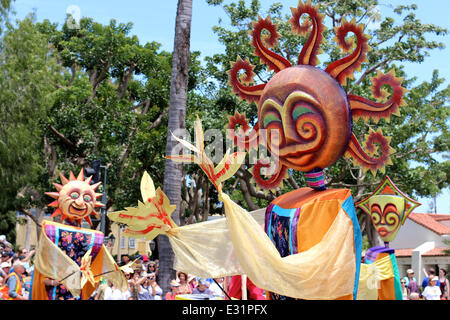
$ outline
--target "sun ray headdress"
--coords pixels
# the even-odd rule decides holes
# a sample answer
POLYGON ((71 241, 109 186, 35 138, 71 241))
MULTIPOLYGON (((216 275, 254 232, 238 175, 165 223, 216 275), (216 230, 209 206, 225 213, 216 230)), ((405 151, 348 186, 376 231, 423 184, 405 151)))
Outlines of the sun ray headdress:
POLYGON ((240 114, 236 111, 233 116, 229 116, 228 131, 234 143, 248 150, 257 146, 257 143, 264 143, 276 159, 276 173, 267 179, 262 177, 261 169, 272 165, 264 160, 257 161, 253 168, 253 179, 261 189, 275 189, 286 176, 288 168, 305 172, 308 185, 316 189, 325 189, 322 170, 336 162, 341 156, 352 158, 355 165, 360 165, 364 172, 370 170, 374 175, 378 170, 384 173, 386 165, 392 164, 390 156, 396 151, 389 146, 390 138, 383 136, 381 129, 375 130, 369 129, 363 148, 352 131, 352 121, 361 118, 366 122, 371 119, 377 124, 381 118, 389 121, 391 114, 400 115, 399 108, 406 104, 402 98, 406 90, 401 86, 403 79, 395 76, 394 69, 385 74, 380 71, 372 79, 372 95, 381 101, 377 102, 355 95, 346 93, 342 87, 348 79, 352 79, 354 72, 360 71, 362 63, 367 62, 368 38, 363 32, 364 24, 357 25, 355 19, 348 21, 343 17, 340 26, 334 28, 336 43, 348 55, 331 63, 324 71, 316 67, 325 28, 323 22, 324 15, 319 13, 318 7, 312 7, 310 0, 305 4, 300 1, 297 8, 292 8, 291 29, 293 33, 309 36, 298 57, 297 65, 292 65, 290 61, 272 50, 280 36, 270 17, 264 19, 260 17, 253 25, 251 45, 255 48, 254 52, 267 67, 275 73, 267 83, 252 85, 254 74, 254 65, 238 56, 228 72, 230 85, 239 98, 258 105, 258 121, 252 129, 244 114, 240 114), (303 15, 309 16, 310 22, 299 23, 303 15), (356 38, 356 43, 345 37, 352 32, 356 38), (386 84, 393 90, 391 95, 383 88, 386 84), (267 31, 269 35, 263 35, 263 30, 267 31))
POLYGON ((51 197, 55 200, 48 205, 51 207, 57 207, 51 216, 51 218, 60 215, 63 222, 66 219, 72 223, 78 222, 79 223, 84 219, 92 226, 90 215, 97 215, 94 209, 105 206, 102 203, 97 201, 97 198, 101 197, 102 193, 95 193, 96 189, 100 186, 101 182, 91 185, 92 175, 86 179, 84 177, 84 171, 82 168, 77 177, 76 178, 72 171, 70 173, 69 179, 64 176, 61 172, 59 173, 62 184, 54 183, 53 184, 58 192, 45 192, 45 194, 51 197))

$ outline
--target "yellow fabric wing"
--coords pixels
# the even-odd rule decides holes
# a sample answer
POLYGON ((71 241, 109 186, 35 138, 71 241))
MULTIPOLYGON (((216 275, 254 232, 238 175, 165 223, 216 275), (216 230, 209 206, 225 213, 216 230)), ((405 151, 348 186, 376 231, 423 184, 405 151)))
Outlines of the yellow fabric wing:
POLYGON ((142 198, 144 202, 148 199, 154 198, 156 194, 154 185, 153 181, 148 173, 145 171, 141 180, 141 182, 140 186, 142 198))

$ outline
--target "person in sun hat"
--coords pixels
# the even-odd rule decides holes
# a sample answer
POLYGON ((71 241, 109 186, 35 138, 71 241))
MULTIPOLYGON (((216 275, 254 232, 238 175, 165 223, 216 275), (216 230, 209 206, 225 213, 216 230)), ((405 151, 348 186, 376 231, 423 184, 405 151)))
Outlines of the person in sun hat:
POLYGON ((427 300, 440 300, 441 292, 440 288, 437 284, 437 281, 440 279, 436 276, 432 276, 434 277, 430 277, 430 278, 427 285, 422 293, 422 296, 427 300))
POLYGON ((176 295, 180 294, 178 289, 180 285, 180 283, 174 279, 170 282, 171 290, 172 291, 167 292, 165 296, 165 300, 175 300, 176 295))
POLYGON ((11 265, 9 262, 2 262, 0 265, 0 276, 2 279, 1 283, 0 281, 0 286, 4 285, 5 280, 9 274, 10 273, 11 265))
POLYGON ((416 278, 413 276, 415 275, 414 270, 410 268, 406 272, 406 276, 402 278, 405 280, 405 285, 408 286, 410 280, 416 281, 416 278))
POLYGON ((197 277, 193 275, 189 275, 187 281, 190 286, 191 290, 192 290, 197 287, 198 284, 197 277))
POLYGON ((414 276, 414 270, 412 269, 408 269, 407 272, 407 276, 406 276, 401 280, 405 280, 405 285, 407 289, 408 293, 408 298, 411 294, 412 293, 420 293, 419 290, 416 278, 414 276))

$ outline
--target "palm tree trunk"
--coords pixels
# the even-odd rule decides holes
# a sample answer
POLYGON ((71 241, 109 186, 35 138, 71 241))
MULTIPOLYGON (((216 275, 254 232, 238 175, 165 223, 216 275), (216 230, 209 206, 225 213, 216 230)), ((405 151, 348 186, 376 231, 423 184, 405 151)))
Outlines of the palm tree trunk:
MULTIPOLYGON (((166 155, 172 154, 172 151, 177 143, 171 136, 171 132, 181 137, 181 133, 185 128, 188 72, 190 57, 190 33, 192 13, 192 0, 178 0, 175 33, 171 83, 167 141, 166 148, 166 155)), ((172 216, 175 222, 179 225, 179 214, 181 203, 182 165, 166 159, 165 166, 163 190, 168 197, 171 203, 176 205, 177 207, 172 216)), ((170 280, 175 278, 175 272, 173 268, 174 253, 166 236, 158 236, 159 260, 159 265, 160 285, 164 293, 170 290, 170 280)))

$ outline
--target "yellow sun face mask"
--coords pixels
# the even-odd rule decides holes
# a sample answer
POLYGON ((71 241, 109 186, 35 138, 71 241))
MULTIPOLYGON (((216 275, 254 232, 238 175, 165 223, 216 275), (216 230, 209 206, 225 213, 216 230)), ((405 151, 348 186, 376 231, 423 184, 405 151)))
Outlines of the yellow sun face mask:
POLYGON ((96 215, 95 208, 104 206, 103 204, 96 199, 103 194, 94 192, 101 183, 90 185, 91 177, 84 179, 83 168, 76 178, 71 171, 69 180, 60 173, 62 184, 53 183, 58 192, 46 192, 46 194, 56 200, 48 205, 57 208, 52 215, 52 217, 56 216, 60 214, 63 220, 67 219, 71 221, 80 221, 85 220, 92 225, 89 215, 96 215))
POLYGON ((421 205, 420 203, 407 196, 386 176, 383 181, 370 196, 355 204, 371 217, 372 222, 376 230, 384 242, 388 243, 394 239, 401 226, 405 221, 410 212, 415 208, 421 205))
POLYGON ((384 242, 389 242, 393 240, 399 229, 403 221, 405 210, 405 200, 399 196, 389 195, 377 195, 379 196, 374 196, 369 200, 370 216, 376 230, 384 242))

